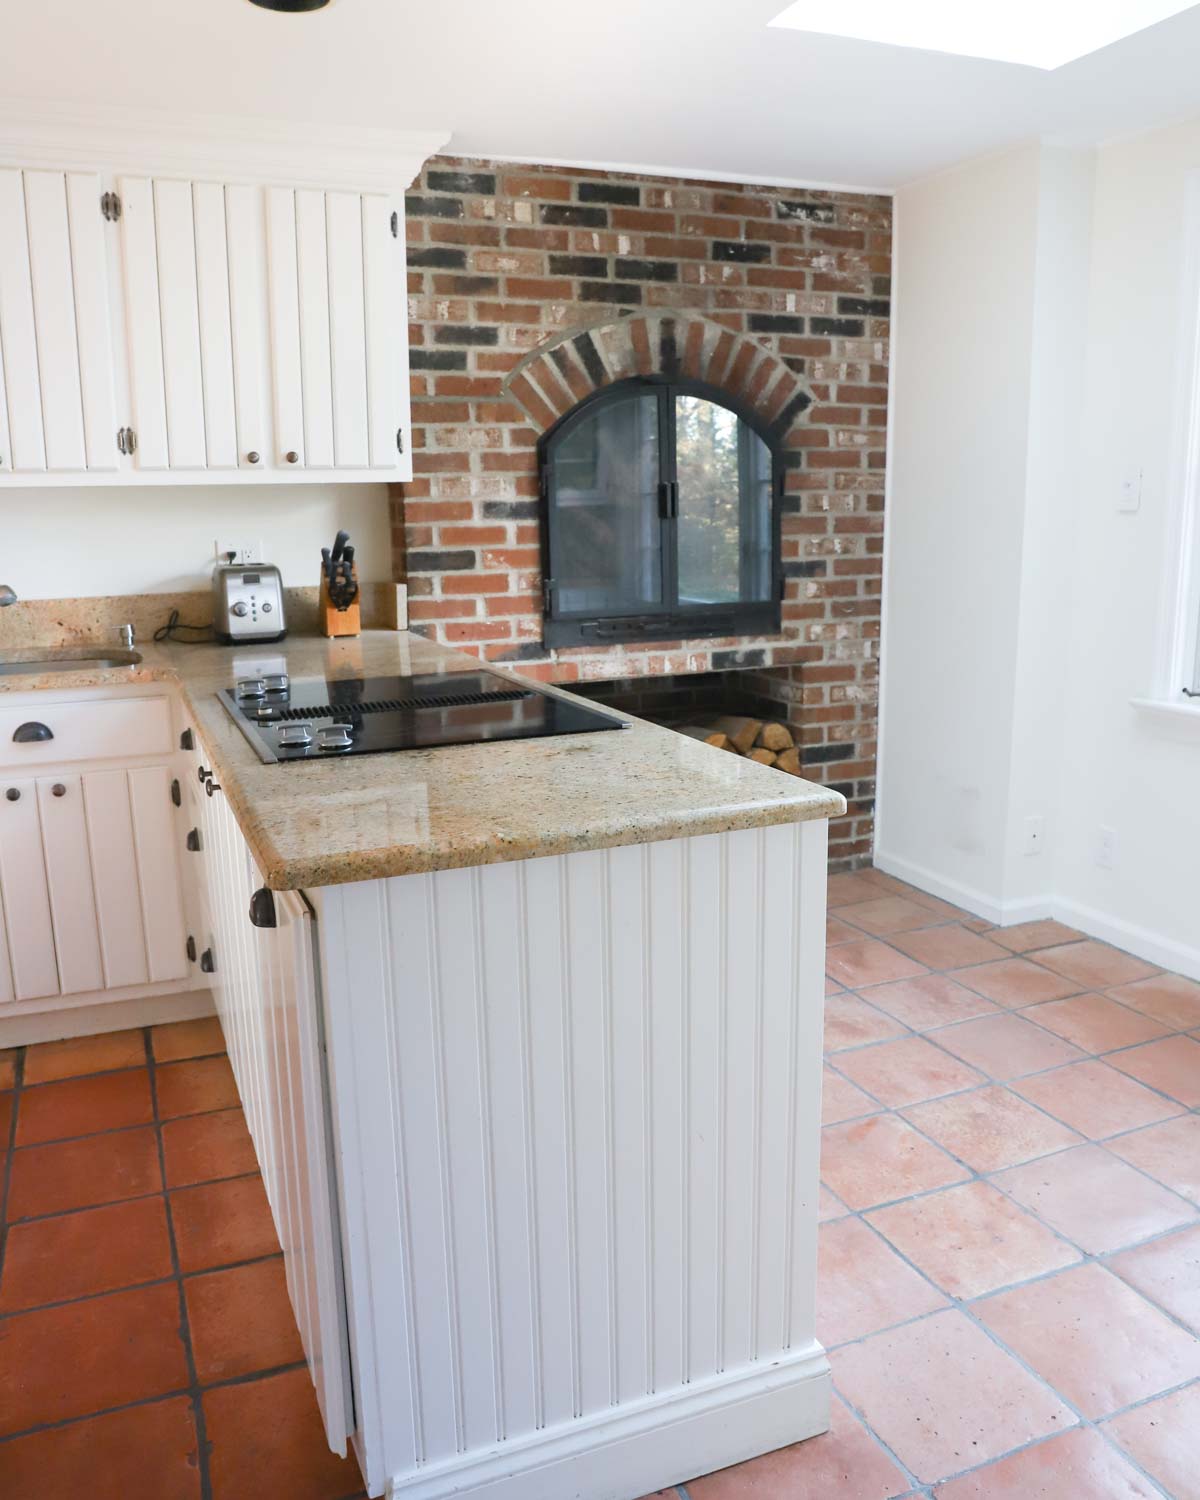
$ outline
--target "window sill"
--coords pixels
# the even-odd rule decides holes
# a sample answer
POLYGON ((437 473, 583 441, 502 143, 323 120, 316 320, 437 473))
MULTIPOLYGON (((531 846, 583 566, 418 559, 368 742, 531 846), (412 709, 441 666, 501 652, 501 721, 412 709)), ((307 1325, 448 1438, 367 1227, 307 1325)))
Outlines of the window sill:
POLYGON ((1190 722, 1200 729, 1200 699, 1183 701, 1142 698, 1130 699, 1131 706, 1141 712, 1173 721, 1180 724, 1190 722))

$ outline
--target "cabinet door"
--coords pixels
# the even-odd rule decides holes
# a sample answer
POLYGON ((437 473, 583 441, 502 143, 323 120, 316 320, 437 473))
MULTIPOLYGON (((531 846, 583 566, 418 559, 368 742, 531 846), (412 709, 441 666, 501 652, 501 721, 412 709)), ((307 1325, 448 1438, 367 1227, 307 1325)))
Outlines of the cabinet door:
POLYGON ((367 195, 362 199, 365 323, 370 464, 377 468, 403 467, 410 451, 409 420, 408 320, 402 302, 406 272, 403 199, 390 200, 379 195, 367 195), (396 234, 392 232, 392 215, 396 216, 396 234))
POLYGON ((127 772, 120 769, 85 774, 82 779, 105 987, 114 988, 143 984, 149 980, 140 891, 140 880, 127 772))
POLYGON ((12 470, 17 473, 45 471, 46 453, 43 432, 31 272, 22 175, 19 170, 0 170, 0 342, 3 348, 12 470))
POLYGON ((228 237, 224 190, 219 184, 197 183, 192 188, 200 344, 207 465, 210 470, 237 468, 238 462, 228 237))
POLYGON ((272 384, 274 401, 275 461, 281 466, 288 467, 288 453, 295 454, 294 464, 305 463, 299 280, 295 192, 283 189, 267 189, 266 200, 268 288, 270 315, 272 384))
POLYGON ((7 928, 2 891, 0 889, 0 1005, 11 1002, 14 998, 13 978, 8 947, 7 928))
POLYGON ((140 470, 166 470, 169 466, 166 396, 153 189, 149 178, 120 178, 122 264, 125 296, 132 424, 136 437, 136 464, 140 470))
POLYGON ((270 455, 268 418, 264 393, 267 368, 268 318, 264 204, 261 190, 247 185, 230 185, 225 188, 226 237, 237 440, 239 466, 253 469, 267 462, 270 455))
POLYGON ((161 357, 166 408, 168 456, 171 469, 199 469, 207 467, 204 419, 204 389, 202 372, 195 226, 191 183, 159 180, 153 183, 154 229, 162 342, 161 357))
POLYGON ((72 994, 103 989, 104 981, 84 805, 80 777, 65 775, 38 780, 37 792, 61 993, 72 994))
POLYGON ((60 990, 41 833, 36 782, 3 780, 0 801, 0 887, 5 911, 14 998, 19 1001, 60 994, 60 990))
POLYGON ((165 767, 148 767, 128 772, 149 978, 154 981, 182 978, 187 973, 186 939, 177 849, 178 832, 170 792, 171 772, 165 767))

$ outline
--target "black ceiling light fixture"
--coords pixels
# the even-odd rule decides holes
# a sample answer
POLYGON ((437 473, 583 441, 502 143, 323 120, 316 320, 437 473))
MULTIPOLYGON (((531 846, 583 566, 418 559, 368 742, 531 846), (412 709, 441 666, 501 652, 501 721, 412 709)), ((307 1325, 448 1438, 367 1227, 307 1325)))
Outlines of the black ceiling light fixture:
POLYGON ((331 0, 251 0, 251 3, 268 10, 286 13, 299 13, 315 11, 324 8, 329 4, 331 0))

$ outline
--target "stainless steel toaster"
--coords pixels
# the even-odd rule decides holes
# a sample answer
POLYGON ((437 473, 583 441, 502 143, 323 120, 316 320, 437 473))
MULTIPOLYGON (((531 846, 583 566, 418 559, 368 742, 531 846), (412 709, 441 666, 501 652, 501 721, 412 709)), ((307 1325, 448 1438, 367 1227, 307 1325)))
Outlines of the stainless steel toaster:
POLYGON ((215 568, 213 578, 213 619, 216 638, 224 644, 279 641, 286 635, 285 606, 282 579, 278 568, 268 564, 239 565, 221 564, 215 568))

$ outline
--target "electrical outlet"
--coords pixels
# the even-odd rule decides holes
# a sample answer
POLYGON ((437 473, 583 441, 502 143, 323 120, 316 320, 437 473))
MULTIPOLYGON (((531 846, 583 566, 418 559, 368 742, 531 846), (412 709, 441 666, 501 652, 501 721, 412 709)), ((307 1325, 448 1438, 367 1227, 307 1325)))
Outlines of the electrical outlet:
POLYGON ((1096 864, 1102 868, 1113 869, 1116 863, 1117 843, 1116 831, 1109 827, 1100 827, 1098 836, 1095 859, 1096 864))
POLYGON ((1041 854, 1045 840, 1045 819, 1040 815, 1026 817, 1024 825, 1024 841, 1023 848, 1026 855, 1041 854))
POLYGON ((1117 510, 1123 513, 1137 513, 1141 505, 1143 475, 1140 469, 1127 475, 1120 481, 1117 510))
POLYGON ((262 541, 251 541, 243 537, 239 540, 217 540, 214 544, 215 559, 219 563, 231 563, 236 566, 248 566, 262 561, 262 541))

